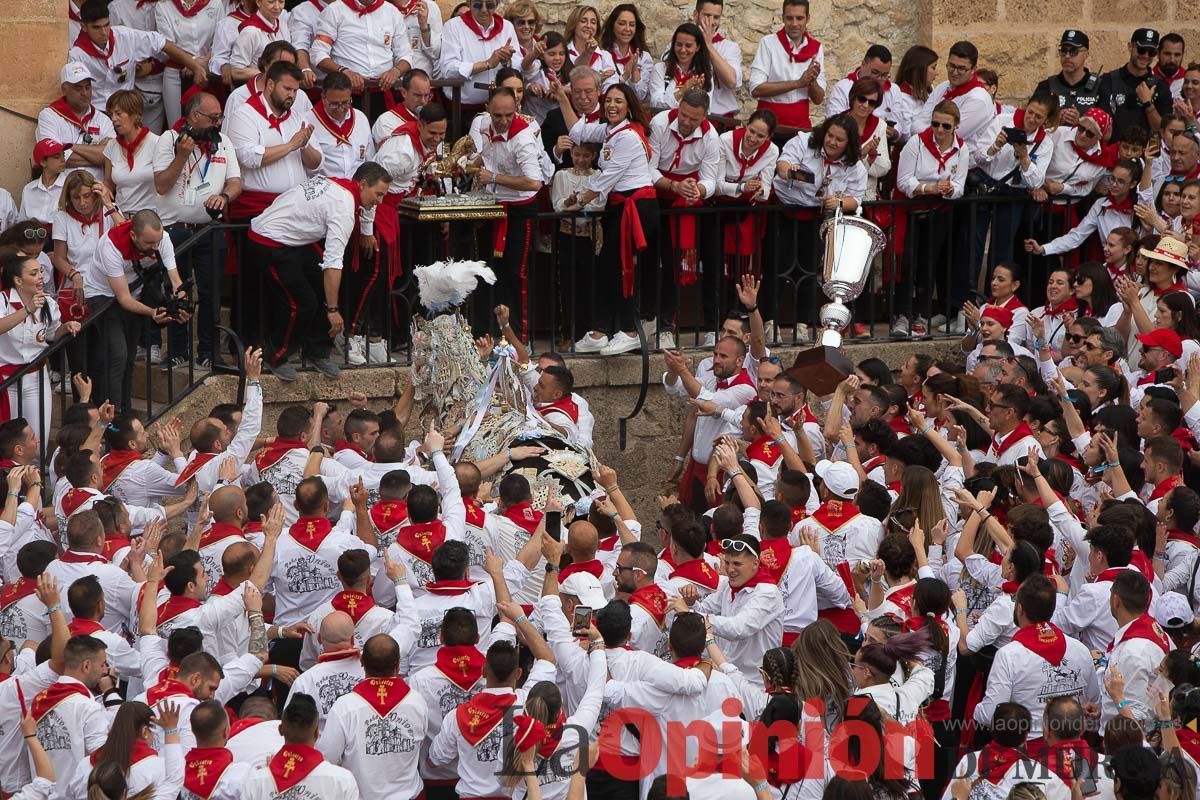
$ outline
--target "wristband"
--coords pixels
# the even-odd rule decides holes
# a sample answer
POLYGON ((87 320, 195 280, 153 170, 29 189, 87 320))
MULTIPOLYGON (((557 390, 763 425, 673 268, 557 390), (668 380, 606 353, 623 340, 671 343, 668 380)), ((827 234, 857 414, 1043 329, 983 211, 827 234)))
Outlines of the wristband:
POLYGON ((1152 726, 1152 730, 1162 730, 1174 728, 1176 724, 1171 720, 1155 720, 1152 726))
POLYGON ((47 611, 48 615, 57 612, 61 610, 61 605, 56 603, 48 608, 47 611))
POLYGON ((276 678, 277 674, 277 665, 273 664, 271 666, 271 677, 272 679, 276 678))
POLYGON ((1075 403, 1074 399, 1068 394, 1060 396, 1059 400, 1073 406, 1075 403))
POLYGON ((729 473, 727 477, 731 481, 738 476, 743 474, 742 469, 735 469, 729 473))
POLYGON ((769 782, 764 780, 753 786, 753 790, 756 795, 764 790, 769 788, 769 782))
POLYGON ((777 447, 781 447, 783 442, 783 437, 781 437, 776 439, 772 440, 771 444, 777 447))
POLYGON ((745 310, 747 314, 751 314, 757 312, 759 308, 757 304, 755 306, 745 309, 745 310))
POLYGON ((964 616, 968 611, 964 608, 955 608, 955 616, 964 616))
POLYGON ((37 738, 37 734, 27 734, 29 735, 24 735, 24 737, 22 738, 28 739, 33 738, 37 738))
POLYGON ((710 637, 711 638, 707 638, 705 642, 706 646, 712 646, 716 644, 715 639, 710 637))
POLYGON ((687 457, 683 456, 676 455, 673 460, 679 463, 684 463, 686 462, 686 458, 687 457))
POLYGON ((513 623, 514 627, 519 627, 523 622, 527 622, 528 618, 526 614, 523 613, 515 619, 513 623))
POLYGON ((1166 555, 1166 551, 1154 551, 1154 558, 1160 558, 1165 559, 1166 555))
POLYGON ((407 585, 408 581, 407 575, 403 575, 393 579, 394 585, 398 587, 402 585, 407 585))
POLYGON ((304 68, 301 69, 302 73, 311 73, 315 75, 314 70, 308 67, 304 68))
POLYGON ((163 729, 164 736, 173 735, 177 735, 179 732, 179 728, 177 727, 175 728, 163 729))
POLYGON ((619 512, 615 512, 607 516, 611 519, 615 521, 617 520, 621 517, 620 516, 619 512))
POLYGON ((1131 705, 1132 701, 1128 699, 1124 699, 1117 703, 1116 704, 1116 708, 1119 710, 1123 709, 1131 705))
POLYGON ((1115 469, 1121 466, 1118 462, 1111 462, 1104 464, 1105 468, 1110 469, 1115 469))

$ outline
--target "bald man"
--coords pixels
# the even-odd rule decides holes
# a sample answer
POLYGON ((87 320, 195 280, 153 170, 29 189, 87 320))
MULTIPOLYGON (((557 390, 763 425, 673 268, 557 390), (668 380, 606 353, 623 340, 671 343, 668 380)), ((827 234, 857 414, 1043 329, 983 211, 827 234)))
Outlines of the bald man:
POLYGON ((298 694, 308 694, 316 700, 319 714, 319 727, 322 731, 329 712, 338 698, 351 692, 365 677, 359 650, 354 647, 355 622, 349 615, 339 610, 326 615, 321 622, 318 637, 322 652, 315 665, 301 674, 292 685, 288 700, 298 694))
POLYGON ((225 550, 233 544, 247 541, 244 531, 248 513, 246 498, 243 490, 239 486, 230 485, 217 488, 209 497, 209 508, 213 518, 213 523, 200 537, 199 552, 202 563, 211 580, 215 582, 224 576, 222 561, 225 550))
POLYGON ((565 554, 570 556, 570 564, 562 568, 559 578, 560 584, 575 572, 587 572, 599 580, 607 600, 611 600, 615 593, 615 589, 612 570, 604 569, 603 565, 596 557, 599 544, 599 534, 595 526, 587 520, 578 520, 570 526, 565 547, 565 554))

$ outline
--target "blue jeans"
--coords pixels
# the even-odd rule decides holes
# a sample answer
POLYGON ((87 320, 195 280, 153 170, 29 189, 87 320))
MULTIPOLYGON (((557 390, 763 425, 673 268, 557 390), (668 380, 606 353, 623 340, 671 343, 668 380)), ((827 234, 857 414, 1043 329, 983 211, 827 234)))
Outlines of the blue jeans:
MULTIPOLYGON (((196 327, 198 344, 197 355, 199 359, 212 359, 214 355, 214 337, 219 318, 220 279, 222 274, 225 254, 225 240, 221 232, 209 232, 193 243, 184 254, 177 253, 178 266, 182 280, 193 279, 198 295, 198 309, 193 315, 196 327)), ((190 352, 189 331, 187 324, 172 323, 168 325, 170 355, 187 357, 190 352)), ((201 229, 176 223, 166 228, 173 244, 177 249, 201 229)))

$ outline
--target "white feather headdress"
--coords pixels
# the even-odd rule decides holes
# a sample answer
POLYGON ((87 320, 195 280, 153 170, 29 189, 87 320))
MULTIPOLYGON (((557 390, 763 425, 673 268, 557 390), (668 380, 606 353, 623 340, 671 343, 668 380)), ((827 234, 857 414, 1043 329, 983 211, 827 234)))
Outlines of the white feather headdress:
POLYGON ((494 272, 482 261, 441 261, 416 268, 415 273, 419 288, 419 298, 422 305, 431 312, 440 313, 462 304, 477 287, 477 280, 481 279, 491 286, 496 280, 494 272))

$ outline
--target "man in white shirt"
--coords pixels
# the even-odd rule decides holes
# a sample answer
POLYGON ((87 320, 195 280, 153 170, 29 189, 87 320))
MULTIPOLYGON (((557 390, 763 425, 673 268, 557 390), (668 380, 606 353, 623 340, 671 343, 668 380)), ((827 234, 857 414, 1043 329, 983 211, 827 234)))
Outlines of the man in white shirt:
POLYGON ((692 20, 703 33, 714 72, 711 99, 711 113, 721 115, 736 115, 740 109, 736 93, 742 84, 743 57, 741 49, 737 42, 719 33, 724 11, 724 0, 697 0, 692 20))
POLYGON ((196 421, 189 431, 189 441, 194 449, 180 477, 185 480, 193 477, 200 493, 207 495, 217 487, 221 463, 224 458, 233 458, 238 465, 244 462, 255 445, 261 429, 263 397, 260 381, 263 355, 261 350, 248 348, 244 355, 244 365, 247 379, 245 404, 236 432, 230 435, 225 423, 211 416, 196 421))
POLYGON ((338 698, 348 693, 364 678, 359 649, 354 646, 355 625, 352 617, 345 612, 333 611, 324 617, 317 635, 321 648, 321 654, 314 665, 303 672, 292 685, 289 698, 307 694, 313 697, 317 702, 319 713, 319 727, 323 729, 329 712, 338 698))
POLYGON ((219 701, 210 699, 202 702, 193 709, 190 715, 190 724, 197 745, 186 752, 184 758, 184 796, 214 800, 239 800, 244 783, 252 769, 248 763, 235 761, 233 753, 226 747, 230 733, 229 715, 219 701))
POLYGON ((37 141, 47 140, 64 145, 67 168, 85 168, 98 179, 103 179, 104 149, 108 141, 116 136, 110 117, 93 105, 93 79, 85 66, 77 62, 68 62, 60 72, 61 97, 39 112, 36 134, 37 141))
POLYGON ((1029 396, 1026 390, 1010 384, 998 384, 994 389, 987 410, 989 422, 994 434, 992 442, 982 460, 994 462, 999 466, 1014 466, 1020 458, 1035 454, 1038 459, 1042 457, 1041 447, 1023 418, 1029 407, 1029 396))
POLYGON ((911 134, 916 135, 929 126, 934 108, 945 99, 951 100, 959 107, 960 119, 957 134, 967 144, 972 157, 994 143, 986 140, 988 126, 997 113, 995 101, 976 73, 978 50, 971 42, 963 40, 952 44, 947 57, 946 66, 948 79, 934 87, 912 127, 911 134))
POLYGON ((71 636, 62 659, 63 671, 57 681, 32 697, 25 696, 21 702, 36 723, 36 737, 52 763, 59 787, 67 785, 81 760, 104 744, 108 734, 108 726, 103 704, 92 696, 108 669, 104 644, 93 636, 71 636))
POLYGON ((820 538, 822 559, 836 572, 845 561, 853 569, 860 561, 875 559, 884 530, 879 521, 860 512, 854 502, 860 487, 859 475, 849 463, 823 460, 817 463, 815 473, 820 480, 817 491, 821 504, 804 524, 813 526, 820 538))
POLYGON ((1155 712, 1150 691, 1165 657, 1174 647, 1173 642, 1149 613, 1153 590, 1148 580, 1136 570, 1125 570, 1111 582, 1110 609, 1118 627, 1107 655, 1108 661, 1105 672, 1116 669, 1124 679, 1124 699, 1112 697, 1108 691, 1102 699, 1101 726, 1106 725, 1124 706, 1132 706, 1133 714, 1145 724, 1153 724, 1155 712))
POLYGON ((134 681, 142 678, 142 664, 140 655, 130 644, 123 634, 106 631, 100 623, 105 613, 103 588, 95 575, 85 575, 71 584, 66 594, 69 609, 73 617, 69 630, 72 636, 89 635, 99 640, 105 645, 107 662, 121 680, 134 681))
POLYGON ((67 608, 66 592, 75 580, 89 574, 98 578, 104 590, 105 613, 101 621, 106 630, 116 631, 130 619, 139 585, 127 573, 103 557, 104 537, 103 526, 95 511, 83 510, 71 515, 66 526, 66 549, 59 558, 48 565, 45 572, 57 580, 63 591, 62 605, 67 608))
POLYGON ((17 574, 9 576, 10 580, 0 592, 0 637, 15 642, 34 641, 40 643, 50 632, 50 625, 36 591, 39 577, 57 556, 57 546, 50 540, 33 540, 21 545, 16 555, 17 574))
MULTIPOLYGON (((1124 526, 1112 524, 1101 524, 1093 527, 1086 533, 1088 572, 1096 576, 1093 581, 1078 586, 1069 600, 1062 603, 1055 609, 1054 622, 1070 635, 1078 637, 1089 649, 1106 652, 1114 640, 1118 625, 1111 611, 1112 582, 1125 571, 1138 571, 1131 561, 1135 544, 1134 534, 1124 526)), ((1154 612, 1154 602, 1152 598, 1149 612, 1154 612)))
MULTIPOLYGON (((510 64, 520 45, 512 23, 495 13, 496 4, 489 0, 472 0, 470 8, 461 15, 448 21, 443 30, 442 46, 435 77, 445 80, 462 80, 461 99, 463 119, 469 119, 482 110, 488 93, 476 85, 493 86, 496 71, 500 66, 510 64)), ((447 99, 451 98, 451 89, 447 87, 443 90, 447 99)))
POLYGON ((344 324, 339 305, 343 262, 358 219, 365 248, 375 249, 370 211, 382 200, 392 179, 385 169, 372 161, 360 166, 351 180, 316 177, 288 189, 251 223, 246 258, 267 270, 290 304, 271 304, 275 308, 268 365, 273 373, 284 381, 294 381, 299 373, 286 362, 296 348, 325 376, 335 379, 341 370, 329 359, 332 338, 343 331, 344 324), (313 244, 324 240, 324 253, 318 268, 313 244))
POLYGON ((412 55, 405 18, 397 6, 384 0, 344 0, 331 4, 319 17, 310 52, 310 62, 328 75, 341 74, 348 78, 355 92, 363 93, 368 80, 378 81, 378 91, 388 92, 411 66, 412 55))
POLYGON ((430 103, 433 97, 430 75, 424 69, 413 69, 404 74, 398 85, 401 91, 401 102, 380 115, 372 125, 372 136, 378 149, 384 142, 406 123, 416 121, 421 110, 430 103))
POLYGON ((324 78, 321 89, 321 99, 309 113, 307 122, 315 129, 310 143, 322 152, 322 162, 316 173, 327 177, 350 178, 365 161, 375 160, 375 147, 370 130, 370 123, 363 112, 353 107, 351 81, 345 74, 334 72, 324 78))
POLYGON ((667 616, 670 610, 670 602, 664 589, 655 582, 658 566, 658 558, 651 546, 643 542, 632 542, 623 546, 613 570, 616 597, 629 603, 632 621, 629 645, 635 649, 663 658, 669 655, 667 637, 667 616))
MULTIPOLYGON (((213 214, 224 213, 242 191, 241 171, 231 142, 220 135, 221 103, 206 91, 191 96, 183 107, 184 128, 168 130, 156 142, 153 163, 155 189, 159 196, 158 209, 167 232, 176 247, 193 237, 196 232, 212 222, 213 214)), ((189 255, 182 265, 184 277, 194 279, 199 299, 196 333, 198 341, 197 360, 200 365, 213 357, 213 335, 217 321, 215 316, 213 263, 220 263, 225 241, 222 236, 206 236, 193 243, 189 255)), ((171 353, 185 353, 186 326, 171 326, 171 353)))
POLYGON ((823 73, 824 61, 824 48, 820 42, 807 33, 810 12, 808 0, 785 0, 782 13, 783 27, 759 42, 751 68, 749 84, 751 96, 759 100, 758 108, 772 111, 780 125, 790 128, 805 129, 811 128, 810 103, 819 105, 825 101, 826 83, 823 73))
POLYGON ((313 696, 292 692, 278 727, 286 743, 270 760, 266 768, 254 770, 244 785, 241 796, 243 800, 272 800, 281 796, 314 797, 324 800, 357 800, 360 796, 357 784, 352 773, 341 767, 328 763, 315 745, 320 734, 318 708, 313 696))
POLYGON ((388 800, 392 798, 416 797, 424 790, 418 769, 422 745, 426 737, 429 708, 420 692, 413 691, 399 674, 400 648, 390 636, 380 634, 370 638, 363 647, 361 658, 365 678, 348 693, 337 700, 330 712, 317 746, 328 761, 346 766, 355 777, 364 800, 388 800))

